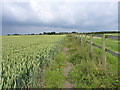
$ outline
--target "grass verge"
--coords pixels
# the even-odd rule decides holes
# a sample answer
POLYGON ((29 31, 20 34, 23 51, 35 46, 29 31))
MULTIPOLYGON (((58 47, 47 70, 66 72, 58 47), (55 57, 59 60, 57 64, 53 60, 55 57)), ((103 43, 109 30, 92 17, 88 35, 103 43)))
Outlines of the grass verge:
POLYGON ((57 54, 56 55, 55 60, 51 61, 45 72, 45 75, 43 80, 45 81, 43 81, 46 88, 61 88, 64 82, 64 78, 65 80, 63 73, 64 64, 66 59, 65 55, 64 55, 60 52, 57 54))
POLYGON ((75 37, 68 37, 72 39, 72 44, 69 45, 70 49, 71 57, 69 59, 70 62, 73 63, 74 66, 72 70, 69 74, 69 78, 68 76, 69 81, 73 83, 74 84, 74 88, 118 88, 120 85, 118 79, 118 58, 115 57, 107 53, 107 66, 106 70, 102 70, 101 67, 102 69, 101 60, 101 50, 97 48, 94 47, 94 54, 92 58, 90 58, 90 48, 89 44, 85 43, 80 44, 80 40, 79 39, 75 39, 75 37))

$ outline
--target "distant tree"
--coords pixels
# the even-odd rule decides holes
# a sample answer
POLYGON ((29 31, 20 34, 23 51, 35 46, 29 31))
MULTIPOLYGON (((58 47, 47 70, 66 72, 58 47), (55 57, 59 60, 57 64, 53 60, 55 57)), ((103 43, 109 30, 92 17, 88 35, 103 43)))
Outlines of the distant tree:
POLYGON ((31 34, 29 35, 36 35, 33 33, 31 34))
POLYGON ((10 34, 7 34, 7 36, 10 36, 10 34))
POLYGON ((71 32, 74 33, 78 33, 75 31, 71 32))
POLYGON ((53 35, 57 34, 57 33, 53 31, 54 32, 45 32, 42 34, 53 35))
POLYGON ((16 34, 18 33, 14 34, 11 35, 22 35, 20 34, 16 34))
POLYGON ((39 33, 39 35, 42 35, 42 33, 39 33))
POLYGON ((57 33, 53 31, 54 32, 50 32, 47 34, 52 35, 56 34, 57 33))
POLYGON ((43 34, 47 34, 45 31, 43 34))
POLYGON ((68 32, 60 32, 57 34, 68 34, 68 32))

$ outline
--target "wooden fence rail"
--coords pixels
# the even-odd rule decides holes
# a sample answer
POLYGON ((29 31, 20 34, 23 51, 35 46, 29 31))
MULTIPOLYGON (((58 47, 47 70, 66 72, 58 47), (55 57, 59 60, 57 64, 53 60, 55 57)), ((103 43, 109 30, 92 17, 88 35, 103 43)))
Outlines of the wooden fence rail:
MULTIPOLYGON (((82 43, 84 43, 82 41, 84 41, 88 43, 90 43, 90 56, 92 59, 93 51, 93 46, 95 46, 101 49, 102 49, 102 61, 101 59, 103 69, 107 68, 106 67, 106 52, 110 53, 110 54, 115 56, 119 58, 120 58, 120 54, 110 50, 106 48, 106 38, 120 41, 120 37, 118 36, 114 36, 106 35, 102 34, 104 35, 95 35, 89 34, 91 35, 84 34, 84 35, 80 35, 81 44, 82 43), (98 44, 93 43, 93 37, 101 37, 102 39, 102 46, 96 45, 98 44), (86 38, 86 36, 90 36, 90 41, 88 41, 84 39, 83 40, 83 36, 86 38)), ((79 35, 74 35, 78 37, 79 35)))

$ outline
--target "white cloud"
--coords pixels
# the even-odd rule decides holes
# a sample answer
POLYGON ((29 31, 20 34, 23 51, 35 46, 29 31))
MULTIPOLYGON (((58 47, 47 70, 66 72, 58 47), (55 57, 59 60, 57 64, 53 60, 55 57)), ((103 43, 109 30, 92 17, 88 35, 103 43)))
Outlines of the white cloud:
POLYGON ((3 3, 3 19, 4 25, 8 25, 15 21, 12 25, 14 24, 19 26, 19 25, 23 24, 27 26, 32 26, 30 25, 37 26, 44 26, 51 27, 49 26, 57 27, 66 28, 66 27, 71 29, 72 28, 78 28, 84 30, 91 29, 89 30, 102 29, 106 30, 113 29, 117 29, 117 14, 118 16, 117 8, 118 10, 117 3, 115 2, 102 2, 98 3, 94 2, 46 2, 36 2, 32 0, 31 0, 28 2, 21 3, 11 2, 3 3), (9 21, 10 23, 8 23, 9 21), (114 27, 111 27, 112 26, 114 27))
POLYGON ((27 2, 31 1, 40 2, 118 2, 120 0, 4 0, 1 2, 27 2))

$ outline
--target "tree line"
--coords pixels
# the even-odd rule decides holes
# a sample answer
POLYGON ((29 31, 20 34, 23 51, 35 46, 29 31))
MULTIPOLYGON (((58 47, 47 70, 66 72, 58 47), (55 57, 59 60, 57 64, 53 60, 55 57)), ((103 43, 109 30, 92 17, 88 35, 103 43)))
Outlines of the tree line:
POLYGON ((105 33, 110 34, 113 33, 111 34, 116 33, 120 33, 120 31, 107 31, 95 32, 83 33, 85 32, 79 33, 75 31, 71 32, 60 32, 58 33, 54 31, 52 32, 45 32, 37 34, 32 33, 30 34, 16 34, 18 33, 12 34, 7 34, 8 36, 13 35, 56 35, 69 34, 107 34, 105 33))
POLYGON ((45 32, 37 34, 32 33, 30 34, 16 34, 18 33, 12 34, 7 34, 8 36, 13 35, 57 35, 66 34, 77 33, 79 33, 74 31, 72 32, 59 32, 59 33, 52 31, 54 32, 45 32))

